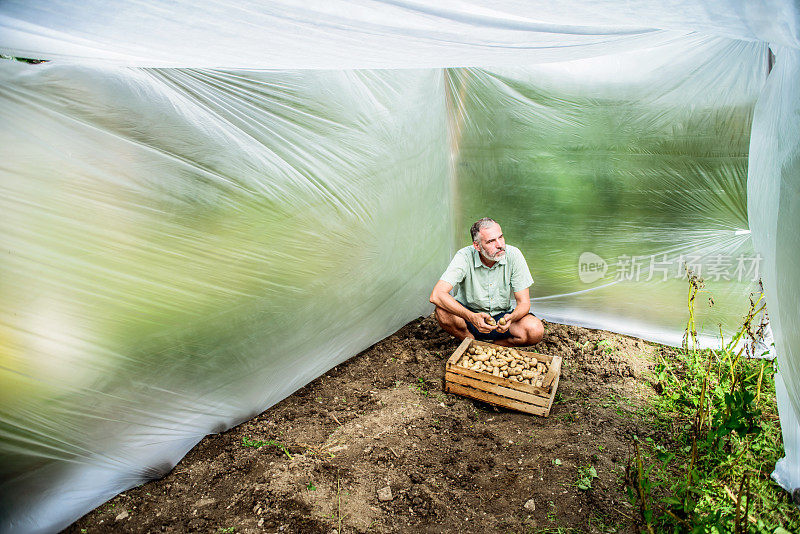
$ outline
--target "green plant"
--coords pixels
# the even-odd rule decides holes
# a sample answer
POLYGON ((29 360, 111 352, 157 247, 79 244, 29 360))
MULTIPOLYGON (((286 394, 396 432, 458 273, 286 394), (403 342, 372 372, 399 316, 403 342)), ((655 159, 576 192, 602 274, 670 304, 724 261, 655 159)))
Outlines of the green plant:
POLYGON ((704 287, 702 280, 689 273, 689 319, 684 336, 683 348, 669 357, 662 354, 657 367, 657 393, 652 410, 645 412, 657 425, 669 430, 667 443, 646 439, 644 443, 634 442, 635 453, 628 463, 625 479, 630 502, 638 502, 639 514, 648 531, 703 532, 734 533, 745 532, 772 533, 778 528, 800 529, 800 512, 771 480, 769 475, 775 463, 783 454, 774 390, 774 362, 748 359, 741 342, 757 331, 754 321, 764 310, 762 293, 751 295, 749 310, 739 330, 728 343, 723 340, 719 349, 702 351, 697 343, 694 307, 698 294, 704 287))
POLYGON ((424 378, 418 376, 416 383, 408 386, 409 388, 424 396, 428 397, 432 395, 428 390, 428 386, 424 378))
POLYGON ((611 354, 614 350, 610 341, 605 339, 603 339, 597 343, 595 348, 597 348, 601 349, 607 354, 611 354))
POLYGON ((578 469, 578 477, 574 485, 581 490, 586 491, 592 488, 592 482, 595 478, 599 478, 597 472, 594 466, 588 465, 590 466, 580 467, 578 469))
POLYGON ((242 437, 242 445, 246 447, 259 448, 266 446, 275 446, 280 450, 286 455, 288 459, 292 459, 292 456, 285 445, 275 440, 265 440, 267 441, 255 440, 248 436, 242 437))
POLYGON ((307 489, 310 491, 316 491, 317 488, 311 480, 306 486, 306 490, 307 489))

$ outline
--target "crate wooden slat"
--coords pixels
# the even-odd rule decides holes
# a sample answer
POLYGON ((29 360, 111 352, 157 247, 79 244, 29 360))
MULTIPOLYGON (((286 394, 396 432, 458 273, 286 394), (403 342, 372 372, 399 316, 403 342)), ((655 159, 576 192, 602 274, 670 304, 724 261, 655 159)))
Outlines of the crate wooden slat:
POLYGON ((445 391, 511 409, 547 417, 551 409, 559 381, 562 361, 561 357, 514 349, 519 353, 549 364, 549 372, 544 376, 543 388, 499 377, 483 372, 476 372, 458 365, 466 350, 471 346, 498 347, 489 343, 466 338, 447 361, 445 376, 445 391))

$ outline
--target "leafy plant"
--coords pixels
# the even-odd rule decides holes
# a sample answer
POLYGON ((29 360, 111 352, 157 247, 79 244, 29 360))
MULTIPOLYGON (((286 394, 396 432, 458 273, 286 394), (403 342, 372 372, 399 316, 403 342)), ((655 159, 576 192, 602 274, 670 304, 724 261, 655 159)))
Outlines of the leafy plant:
POLYGON ((763 315, 763 293, 751 296, 749 311, 736 335, 717 350, 700 350, 697 343, 693 307, 704 285, 702 280, 689 274, 689 319, 684 338, 684 347, 669 360, 662 355, 656 369, 657 398, 651 416, 662 424, 669 441, 634 443, 635 452, 626 469, 626 487, 632 503, 638 502, 641 519, 648 531, 740 533, 745 532, 772 533, 778 528, 800 529, 800 512, 768 476, 775 462, 783 455, 780 427, 776 413, 773 375, 775 371, 774 361, 747 359, 742 341, 754 334, 754 317, 763 315))
POLYGON ((592 488, 592 482, 595 478, 599 478, 597 472, 594 466, 588 465, 590 466, 580 467, 578 469, 578 477, 575 483, 576 487, 581 490, 586 491, 592 488))

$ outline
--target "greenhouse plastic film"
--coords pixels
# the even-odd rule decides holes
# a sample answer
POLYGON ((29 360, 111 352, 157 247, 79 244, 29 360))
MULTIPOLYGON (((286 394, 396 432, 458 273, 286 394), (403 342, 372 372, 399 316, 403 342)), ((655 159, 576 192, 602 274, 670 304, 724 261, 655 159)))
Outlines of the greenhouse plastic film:
MULTIPOLYGON (((127 487, 163 474, 204 435, 248 418, 428 308, 424 298, 477 211, 478 198, 485 195, 512 243, 525 246, 536 279, 534 308, 554 317, 679 342, 682 283, 626 280, 586 285, 567 256, 588 251, 610 265, 633 252, 668 261, 685 252, 760 258, 792 417, 780 406, 782 420, 798 420, 798 295, 797 95, 800 6, 795 1, 639 2, 607 4, 585 2, 405 3, 360 2, 195 4, 142 2, 122 6, 109 18, 106 2, 3 2, 0 9, 0 53, 80 63, 32 67, 2 62, 0 75, 3 195, 0 199, 0 339, 0 530, 54 530, 127 487), (275 68, 438 67, 493 65, 492 70, 449 70, 446 95, 442 72, 257 72, 123 69, 112 65, 275 68), (784 46, 753 120, 747 196, 742 191, 749 117, 765 71, 764 41, 784 46), (510 134, 554 133, 559 120, 576 158, 546 145, 539 155, 510 134), (635 65, 662 87, 652 91, 625 73, 615 85, 603 80, 602 68, 635 65), (574 181, 576 196, 566 187, 547 188, 512 156, 516 151, 551 177, 574 181), (506 154, 482 114, 506 103, 506 154), (564 236, 563 244, 544 241, 552 257, 543 256, 529 218, 564 236), (494 182, 482 182, 480 165, 490 176, 511 176, 508 210, 494 182), (592 74, 576 84, 567 60, 606 55, 603 61, 581 65, 579 72, 592 74), (604 206, 631 220, 629 225, 608 220, 591 200, 592 187, 604 206), (553 217, 565 216, 561 224, 525 211, 519 197, 553 217), (667 170, 650 175, 635 159, 649 157, 667 170), (474 151, 482 134, 494 148, 482 158, 474 151), (692 163, 698 146, 709 148, 708 163, 692 163), (549 69, 504 68, 559 61, 549 69), (637 324, 627 305, 649 313, 637 324), (684 217, 678 224, 659 226, 669 214, 684 217), (602 87, 598 100, 586 86, 591 79, 602 87), (629 126, 605 141, 602 134, 619 125, 629 126), (594 116, 574 116, 578 101, 594 116), (709 36, 718 35, 760 43, 735 43, 709 36), (638 61, 627 54, 650 47, 638 61), (575 143, 580 133, 595 144, 575 143), (424 226, 424 242, 413 239, 424 226)), ((706 332, 718 321, 730 328, 752 286, 737 278, 715 291, 716 307, 703 309, 706 332)), ((795 447, 777 467, 779 473, 798 457, 795 447)))
POLYGON ((0 146, 4 147, 0 204, 0 301, 0 397, 0 532, 28 532, 62 527, 121 490, 166 473, 205 434, 224 430, 256 414, 429 309, 424 296, 449 258, 451 235, 446 146, 442 72, 221 72, 22 65, 0 62, 0 146))
POLYGON ((720 346, 720 334, 729 339, 748 311, 748 293, 757 289, 764 259, 753 251, 747 216, 747 162, 753 107, 767 76, 767 50, 764 44, 696 36, 680 43, 605 57, 510 69, 450 69, 449 86, 457 116, 456 212, 458 247, 469 241, 466 230, 472 221, 487 214, 501 222, 507 241, 521 248, 534 274, 532 311, 546 319, 627 333, 680 346, 687 318, 688 270, 706 281, 695 308, 703 346, 720 346))
POLYGON ((238 68, 406 68, 490 65, 510 66, 607 54, 669 41, 692 32, 800 47, 800 6, 792 0, 629 0, 622 2, 522 0, 500 0, 489 3, 458 0, 388 2, 371 0, 243 1, 211 0, 200 3, 180 0, 167 3, 148 0, 115 5, 113 16, 108 14, 108 3, 102 0, 6 0, 0 4, 0 54, 50 59, 63 57, 141 66, 238 68))
POLYGON ((775 477, 788 491, 800 486, 800 451, 795 428, 785 427, 800 420, 800 268, 798 262, 800 255, 800 152, 800 66, 800 50, 776 47, 776 63, 757 105, 753 127, 748 187, 749 213, 757 249, 766 259, 767 271, 763 274, 767 293, 780 373, 784 387, 783 394, 778 396, 780 415, 785 438, 795 436, 785 440, 786 456, 776 467, 775 477))
POLYGON ((793 492, 800 488, 800 422, 790 400, 781 372, 775 374, 776 397, 781 427, 785 456, 778 461, 772 474, 773 479, 786 490, 793 492))

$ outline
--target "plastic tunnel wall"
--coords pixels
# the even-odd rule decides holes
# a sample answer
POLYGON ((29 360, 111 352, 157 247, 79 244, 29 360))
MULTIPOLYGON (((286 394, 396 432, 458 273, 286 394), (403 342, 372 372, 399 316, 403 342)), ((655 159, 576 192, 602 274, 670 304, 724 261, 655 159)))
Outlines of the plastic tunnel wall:
POLYGON ((0 5, 0 54, 51 60, 38 66, 0 60, 0 499, 0 532, 53 532, 126 488, 165 473, 207 433, 222 431, 255 415, 430 308, 425 298, 472 221, 488 212, 502 222, 510 241, 524 250, 534 273, 534 309, 549 318, 611 329, 673 343, 681 337, 684 285, 677 277, 681 256, 720 274, 715 307, 703 310, 707 339, 739 320, 754 278, 752 261, 737 272, 739 256, 755 260, 765 283, 781 372, 776 381, 786 453, 773 475, 787 489, 800 486, 800 307, 799 244, 796 230, 800 224, 800 7, 792 0, 629 2, 599 8, 591 1, 458 3, 313 2, 169 4, 136 2, 107 17, 104 2, 9 2, 0 5), (581 259, 607 268, 599 279, 581 278, 581 259), (767 42, 777 54, 775 69, 766 77, 767 42))
POLYGON ((222 431, 257 414, 321 374, 430 309, 423 295, 449 258, 451 234, 442 71, 366 72, 225 72, 25 66, 4 61, 0 94, 0 145, 15 148, 3 155, 0 233, 3 240, 0 325, 0 423, 1 531, 30 532, 62 527, 119 492, 166 472, 207 433, 222 431))

